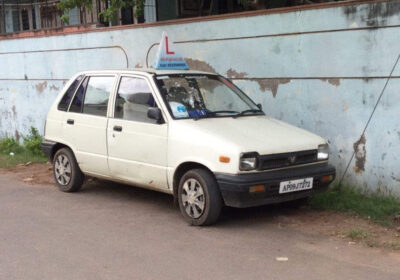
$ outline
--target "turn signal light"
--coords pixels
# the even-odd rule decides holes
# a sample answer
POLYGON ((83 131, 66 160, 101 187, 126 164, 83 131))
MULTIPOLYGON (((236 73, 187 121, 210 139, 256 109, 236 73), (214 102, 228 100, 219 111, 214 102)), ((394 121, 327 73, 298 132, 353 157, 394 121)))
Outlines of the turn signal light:
POLYGON ((220 162, 225 163, 229 163, 230 162, 230 158, 225 156, 220 156, 219 159, 220 162))
POLYGON ((254 185, 256 186, 251 186, 249 189, 249 191, 250 193, 263 192, 265 191, 265 189, 264 185, 254 185))
POLYGON ((321 177, 321 182, 325 183, 328 182, 332 181, 333 179, 333 175, 326 175, 321 177))

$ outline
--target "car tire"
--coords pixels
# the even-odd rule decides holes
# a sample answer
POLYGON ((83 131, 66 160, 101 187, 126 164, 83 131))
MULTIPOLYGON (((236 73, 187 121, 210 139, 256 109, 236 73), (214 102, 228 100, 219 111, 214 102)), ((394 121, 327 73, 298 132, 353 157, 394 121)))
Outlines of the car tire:
POLYGON ((84 180, 84 175, 80 169, 78 165, 75 157, 72 151, 68 148, 60 148, 55 154, 53 158, 53 173, 55 181, 59 189, 64 192, 75 192, 80 190, 84 180))
POLYGON ((284 202, 283 205, 284 207, 293 209, 297 209, 303 206, 304 205, 308 204, 309 198, 310 197, 306 197, 304 198, 298 199, 290 201, 284 202))
POLYGON ((220 215, 223 204, 222 198, 219 189, 218 185, 213 175, 208 171, 204 169, 194 169, 185 173, 181 179, 178 188, 178 201, 181 212, 185 219, 190 225, 199 226, 211 225, 217 221, 220 215))

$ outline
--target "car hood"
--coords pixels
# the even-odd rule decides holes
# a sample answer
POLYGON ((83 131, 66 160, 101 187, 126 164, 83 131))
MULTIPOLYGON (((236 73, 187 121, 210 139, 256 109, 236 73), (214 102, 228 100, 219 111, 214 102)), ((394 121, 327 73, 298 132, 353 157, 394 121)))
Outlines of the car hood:
POLYGON ((208 118, 196 120, 180 120, 176 121, 188 134, 192 133, 202 138, 203 144, 222 146, 226 145, 233 146, 240 152, 257 152, 260 154, 271 154, 316 149, 318 145, 326 143, 324 139, 314 134, 307 131, 269 117, 263 115, 261 116, 246 116, 235 118, 230 117, 216 118, 208 118))

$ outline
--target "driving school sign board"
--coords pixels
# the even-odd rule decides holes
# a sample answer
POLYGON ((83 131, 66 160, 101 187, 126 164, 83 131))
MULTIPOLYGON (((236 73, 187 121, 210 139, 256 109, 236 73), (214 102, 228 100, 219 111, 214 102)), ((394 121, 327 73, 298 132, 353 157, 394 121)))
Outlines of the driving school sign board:
POLYGON ((189 68, 183 57, 176 51, 173 42, 169 38, 165 30, 162 34, 162 38, 158 49, 155 63, 154 68, 162 70, 162 69, 183 70, 189 69, 189 68))

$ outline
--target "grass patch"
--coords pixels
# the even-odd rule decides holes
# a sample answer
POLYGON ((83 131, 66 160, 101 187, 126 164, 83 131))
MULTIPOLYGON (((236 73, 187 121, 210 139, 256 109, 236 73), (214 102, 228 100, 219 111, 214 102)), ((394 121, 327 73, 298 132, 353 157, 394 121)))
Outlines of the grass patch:
POLYGON ((25 164, 29 162, 47 162, 47 159, 41 150, 42 137, 35 128, 32 127, 29 134, 23 137, 23 146, 14 138, 10 137, 6 137, 0 140, 0 168, 9 168, 19 164, 25 164))
POLYGON ((362 192, 346 186, 337 187, 329 189, 327 192, 316 195, 310 199, 310 203, 311 207, 318 210, 332 210, 351 213, 370 220, 383 226, 392 227, 393 219, 394 217, 400 215, 400 200, 393 197, 388 197, 375 194, 366 194, 362 192))
POLYGON ((348 237, 354 241, 360 241, 366 239, 368 237, 368 233, 361 229, 352 229, 347 233, 347 237, 348 237))

